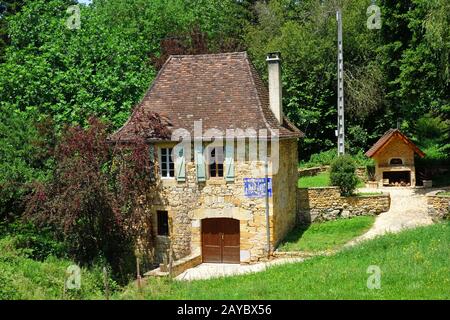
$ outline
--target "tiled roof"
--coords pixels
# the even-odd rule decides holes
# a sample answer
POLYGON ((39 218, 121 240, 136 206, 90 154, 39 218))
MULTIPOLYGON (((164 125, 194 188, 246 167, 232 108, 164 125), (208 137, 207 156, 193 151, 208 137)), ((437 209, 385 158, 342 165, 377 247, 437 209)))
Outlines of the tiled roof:
POLYGON ((170 56, 162 68, 141 102, 136 107, 128 122, 110 137, 114 141, 131 141, 136 133, 135 124, 139 116, 148 112, 153 112, 160 115, 171 131, 181 128, 185 129, 193 136, 194 121, 202 120, 203 132, 209 129, 218 129, 225 133, 225 129, 255 129, 257 133, 259 129, 279 129, 279 138, 300 138, 304 134, 285 118, 281 126, 269 107, 269 97, 268 90, 250 61, 246 52, 217 54, 170 56))
POLYGON ((393 137, 398 137, 404 141, 411 149, 421 157, 424 157, 425 155, 413 142, 397 129, 389 129, 369 150, 364 154, 369 157, 373 157, 379 150, 390 142, 393 137))

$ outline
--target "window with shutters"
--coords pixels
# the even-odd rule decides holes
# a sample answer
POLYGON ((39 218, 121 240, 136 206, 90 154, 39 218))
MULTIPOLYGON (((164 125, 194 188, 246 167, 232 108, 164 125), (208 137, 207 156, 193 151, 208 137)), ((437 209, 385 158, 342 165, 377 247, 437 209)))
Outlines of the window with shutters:
POLYGON ((222 147, 215 147, 211 148, 209 153, 210 159, 208 163, 209 163, 209 177, 212 178, 220 178, 224 176, 224 151, 222 147))
POLYGON ((174 178, 175 176, 175 165, 171 156, 173 148, 162 148, 161 147, 159 156, 160 168, 161 177, 164 178, 174 178))

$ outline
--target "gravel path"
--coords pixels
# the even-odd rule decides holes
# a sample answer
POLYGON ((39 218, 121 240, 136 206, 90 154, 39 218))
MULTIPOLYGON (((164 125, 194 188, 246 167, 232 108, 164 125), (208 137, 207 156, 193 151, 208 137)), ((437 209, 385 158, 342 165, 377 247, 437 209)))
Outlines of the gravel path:
MULTIPOLYGON (((430 191, 430 189, 396 188, 384 188, 379 191, 389 192, 391 197, 391 203, 390 210, 379 215, 371 229, 366 233, 346 245, 352 245, 360 241, 373 238, 377 236, 382 235, 388 232, 393 233, 409 228, 414 228, 419 226, 428 225, 433 223, 427 212, 426 193, 430 191)), ((368 190, 360 190, 363 191, 370 191, 368 190)))
POLYGON ((187 281, 222 277, 259 272, 266 270, 268 267, 282 264, 300 262, 305 260, 302 258, 281 258, 283 259, 278 259, 267 262, 263 262, 255 264, 244 265, 234 264, 225 264, 203 263, 193 268, 187 270, 182 273, 175 278, 177 280, 182 280, 187 281))

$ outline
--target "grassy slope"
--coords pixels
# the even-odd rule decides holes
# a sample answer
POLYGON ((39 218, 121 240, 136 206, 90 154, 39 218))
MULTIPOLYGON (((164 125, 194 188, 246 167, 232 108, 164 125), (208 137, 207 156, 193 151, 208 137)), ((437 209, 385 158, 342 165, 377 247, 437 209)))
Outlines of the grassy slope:
POLYGON ((308 227, 299 227, 293 230, 286 238, 284 242, 280 247, 280 251, 318 251, 332 249, 337 249, 342 245, 367 231, 373 224, 375 220, 375 217, 369 216, 362 216, 349 219, 342 219, 320 223, 314 223, 308 227))
MULTIPOLYGON (((101 299, 105 296, 102 294, 103 284, 103 276, 100 269, 96 270, 93 269, 89 270, 83 268, 81 272, 81 290, 68 290, 64 296, 64 283, 67 278, 66 271, 67 267, 75 263, 68 260, 58 259, 50 257, 44 261, 37 261, 29 258, 20 250, 15 249, 14 244, 14 239, 10 237, 5 237, 0 240, 0 300, 12 299, 101 299)), ((113 288, 115 284, 111 282, 113 288)))
POLYGON ((342 251, 334 256, 313 258, 302 263, 274 267, 265 272, 235 277, 191 282, 172 282, 162 279, 151 279, 141 295, 136 294, 134 287, 130 287, 128 291, 117 298, 176 299, 450 299, 450 223, 448 222, 385 236, 342 251), (381 289, 369 290, 366 285, 368 277, 367 268, 373 264, 382 268, 381 289))

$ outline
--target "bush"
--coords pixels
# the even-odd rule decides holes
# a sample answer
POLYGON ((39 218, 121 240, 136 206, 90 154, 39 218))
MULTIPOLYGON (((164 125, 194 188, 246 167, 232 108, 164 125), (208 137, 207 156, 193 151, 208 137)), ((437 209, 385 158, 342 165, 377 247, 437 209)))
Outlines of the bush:
POLYGON ((12 243, 17 250, 20 250, 23 255, 32 259, 42 261, 51 256, 59 258, 67 258, 67 249, 65 244, 57 239, 56 238, 53 230, 47 227, 38 227, 32 224, 19 221, 16 221, 11 223, 0 222, 0 237, 8 237, 11 239, 12 243))
POLYGON ((359 181, 355 171, 356 170, 356 166, 351 156, 347 155, 342 156, 338 157, 331 163, 330 176, 330 180, 332 185, 340 188, 342 195, 347 196, 353 194, 359 181))
MULTIPOLYGON (((299 164, 301 168, 307 168, 323 166, 330 165, 337 156, 337 149, 332 149, 325 151, 311 155, 309 161, 303 161, 299 164)), ((371 158, 366 157, 362 151, 360 151, 355 154, 351 156, 355 163, 358 167, 364 167, 375 164, 371 158)))
POLYGON ((306 168, 322 166, 329 165, 333 160, 336 157, 337 151, 336 149, 329 149, 331 150, 320 152, 321 153, 312 154, 307 162, 303 161, 300 163, 300 167, 306 168))

